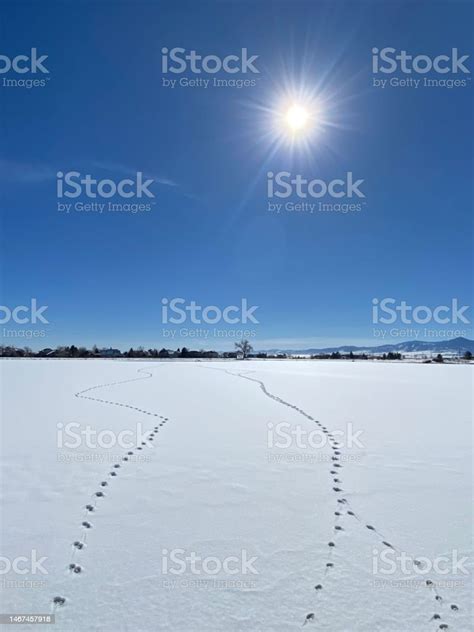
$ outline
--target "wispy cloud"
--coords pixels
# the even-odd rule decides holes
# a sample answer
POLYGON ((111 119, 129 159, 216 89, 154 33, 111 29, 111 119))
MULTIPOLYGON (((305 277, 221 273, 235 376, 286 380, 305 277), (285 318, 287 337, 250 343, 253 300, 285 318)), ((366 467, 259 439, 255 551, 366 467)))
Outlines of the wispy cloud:
MULTIPOLYGON (((10 182, 32 184, 47 182, 56 178, 57 172, 63 170, 60 168, 54 168, 49 165, 36 164, 12 161, 8 160, 0 160, 0 180, 10 182)), ((167 177, 144 171, 120 164, 97 161, 90 161, 87 165, 81 164, 76 167, 78 170, 89 172, 94 169, 104 171, 109 174, 113 173, 125 176, 134 177, 138 171, 142 171, 145 177, 151 179, 155 182, 164 186, 177 187, 177 183, 167 177)))
POLYGON ((95 168, 109 172, 118 173, 127 176, 134 176, 138 171, 142 171, 145 177, 153 179, 156 182, 160 184, 173 187, 178 186, 175 182, 168 178, 160 175, 139 169, 132 169, 132 168, 121 164, 98 161, 93 161, 89 164, 95 168))

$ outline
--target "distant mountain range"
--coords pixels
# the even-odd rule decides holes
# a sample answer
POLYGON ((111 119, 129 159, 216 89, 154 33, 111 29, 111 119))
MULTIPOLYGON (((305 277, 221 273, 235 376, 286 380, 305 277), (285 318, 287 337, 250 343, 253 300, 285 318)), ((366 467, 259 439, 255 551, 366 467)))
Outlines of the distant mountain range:
POLYGON ((351 352, 356 353, 376 354, 392 352, 407 353, 421 352, 430 353, 457 353, 462 354, 468 351, 474 353, 474 341, 463 337, 459 337, 454 339, 436 342, 416 341, 408 341, 395 344, 388 344, 377 346, 357 346, 349 345, 336 347, 320 348, 311 348, 302 350, 272 349, 267 350, 268 353, 281 353, 302 354, 309 355, 333 353, 338 351, 342 354, 346 354, 351 352))

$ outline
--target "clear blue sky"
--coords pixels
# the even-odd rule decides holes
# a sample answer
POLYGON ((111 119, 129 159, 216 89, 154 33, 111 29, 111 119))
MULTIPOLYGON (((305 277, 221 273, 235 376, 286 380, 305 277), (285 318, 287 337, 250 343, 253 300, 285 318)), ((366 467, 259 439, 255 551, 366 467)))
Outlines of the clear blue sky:
MULTIPOLYGON (((258 306, 255 347, 298 347, 348 343, 380 343, 373 337, 372 298, 392 297, 416 305, 436 306, 456 299, 471 305, 472 225, 472 90, 470 74, 465 88, 373 88, 371 49, 389 47, 434 56, 458 47, 460 54, 472 54, 472 4, 465 2, 140 2, 54 2, 2 2, 1 54, 13 57, 35 48, 47 57, 48 78, 44 88, 1 87, 3 152, 2 163, 2 306, 27 305, 32 297, 48 307, 45 339, 3 341, 36 348, 60 344, 130 346, 231 348, 234 341, 163 339, 160 301, 175 297, 223 308, 245 299, 258 306), (286 171, 329 180, 351 171, 364 181, 365 205, 359 213, 273 214, 267 211, 266 171, 286 171), (154 204, 150 212, 139 214, 58 213, 55 173, 72 171, 118 180, 138 170, 153 178, 154 204), (179 47, 224 57, 245 48, 258 58, 257 86, 240 88, 163 88, 160 49, 179 47), (291 148, 269 132, 266 110, 279 108, 281 94, 291 86, 324 101, 324 124, 320 132, 291 148)), ((33 77, 9 72, 3 78, 33 77)), ((23 328, 10 322, 4 328, 23 328)))

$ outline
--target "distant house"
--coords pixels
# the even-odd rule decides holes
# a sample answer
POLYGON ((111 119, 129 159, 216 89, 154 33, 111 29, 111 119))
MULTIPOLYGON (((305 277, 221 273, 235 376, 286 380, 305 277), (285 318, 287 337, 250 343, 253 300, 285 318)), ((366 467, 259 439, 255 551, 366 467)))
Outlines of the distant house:
POLYGON ((38 356, 43 357, 51 356, 51 355, 55 353, 51 348, 45 348, 38 352, 38 356))
POLYGON ((121 351, 117 349, 111 348, 105 349, 107 348, 103 348, 98 351, 98 355, 102 357, 120 357, 121 355, 121 351))

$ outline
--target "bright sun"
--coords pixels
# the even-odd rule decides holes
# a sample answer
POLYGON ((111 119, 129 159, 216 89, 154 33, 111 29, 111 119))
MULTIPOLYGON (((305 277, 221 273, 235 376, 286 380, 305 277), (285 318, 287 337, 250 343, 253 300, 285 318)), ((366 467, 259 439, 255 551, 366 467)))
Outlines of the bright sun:
MULTIPOLYGON (((280 93, 274 94, 274 107, 261 107, 264 113, 265 130, 263 133, 278 145, 289 147, 299 151, 310 151, 316 138, 325 131, 327 125, 324 104, 321 97, 308 90, 286 89, 282 88, 280 93)), ((323 139, 319 139, 320 144, 323 139)))
POLYGON ((299 132, 303 130, 308 126, 309 120, 309 114, 307 110, 303 107, 294 103, 288 110, 285 118, 287 124, 292 132, 299 132))

